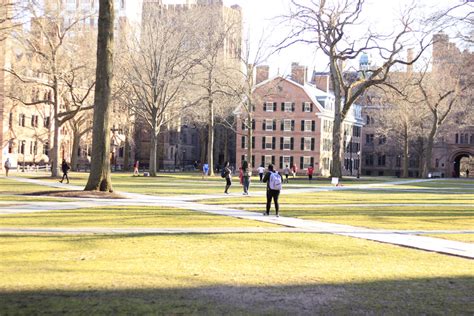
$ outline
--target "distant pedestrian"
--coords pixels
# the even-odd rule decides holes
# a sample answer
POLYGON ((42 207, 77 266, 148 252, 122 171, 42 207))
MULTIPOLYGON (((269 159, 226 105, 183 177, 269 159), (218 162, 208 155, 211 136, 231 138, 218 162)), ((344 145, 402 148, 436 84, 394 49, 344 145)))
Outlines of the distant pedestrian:
POLYGON ((199 170, 198 169, 198 162, 196 161, 194 161, 193 166, 195 171, 199 170))
POLYGON ((469 169, 466 169, 466 178, 469 178, 469 169))
POLYGON ((67 180, 67 184, 69 184, 69 180, 68 173, 70 169, 70 167, 68 163, 67 163, 65 159, 64 158, 61 165, 62 173, 63 171, 63 176, 61 180, 58 182, 62 183, 64 180, 65 179, 67 180))
POLYGON ((139 162, 137 159, 134 164, 134 176, 139 176, 139 162))
POLYGON ((258 166, 258 170, 257 168, 259 174, 260 182, 262 182, 263 177, 265 170, 264 166, 262 164, 259 168, 258 166))
POLYGON ((267 217, 270 213, 271 204, 272 198, 275 205, 276 217, 279 217, 279 205, 278 200, 282 186, 282 180, 281 176, 278 172, 274 170, 273 164, 268 165, 268 170, 263 179, 263 183, 267 183, 266 200, 266 211, 262 214, 267 217))
POLYGON ((285 183, 289 184, 287 183, 289 183, 288 180, 289 182, 288 178, 290 173, 290 169, 288 165, 286 165, 286 166, 283 171, 283 172, 285 176, 285 183))
POLYGON ((11 163, 9 159, 10 158, 7 158, 4 165, 6 176, 7 178, 9 175, 9 171, 11 168, 11 163))
POLYGON ((297 173, 297 169, 298 169, 296 165, 297 164, 293 164, 291 168, 293 178, 295 178, 297 173))
POLYGON ((309 182, 311 182, 313 177, 314 169, 312 165, 308 167, 307 172, 309 182))
POLYGON ((251 169, 251 167, 245 159, 242 163, 242 167, 243 179, 243 195, 248 195, 248 192, 250 183, 250 179, 252 174, 251 169))
POLYGON ((208 163, 204 163, 202 169, 203 170, 202 177, 203 179, 208 176, 209 170, 209 165, 208 163))
POLYGON ((222 177, 225 178, 226 182, 225 190, 224 192, 225 194, 229 194, 228 190, 232 184, 232 179, 231 181, 232 174, 232 170, 230 169, 229 162, 225 162, 221 174, 222 177))

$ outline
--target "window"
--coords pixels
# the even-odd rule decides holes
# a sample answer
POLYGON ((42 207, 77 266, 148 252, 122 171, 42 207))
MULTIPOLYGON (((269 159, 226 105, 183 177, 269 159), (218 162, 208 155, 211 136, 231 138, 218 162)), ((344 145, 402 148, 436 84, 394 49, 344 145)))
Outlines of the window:
POLYGON ((119 150, 119 157, 122 158, 124 157, 124 147, 120 147, 119 150))
POLYGON ((354 126, 353 129, 353 136, 356 137, 360 137, 361 133, 361 127, 359 126, 354 126))
POLYGON ((21 154, 25 154, 25 149, 26 141, 20 141, 19 144, 18 153, 21 154))
POLYGON ((435 162, 435 167, 438 168, 439 168, 439 161, 440 163, 439 159, 436 159, 435 162))
POLYGON ((283 122, 283 131, 292 131, 292 120, 286 119, 284 119, 283 122))
POLYGON ((8 143, 8 153, 11 153, 9 154, 13 153, 13 151, 14 141, 12 140, 11 139, 8 143))
POLYGON ((293 112, 294 110, 294 104, 291 102, 284 102, 283 104, 284 112, 293 112))
POLYGON ((43 154, 48 156, 49 154, 49 142, 45 142, 43 146, 43 154))
POLYGON ((49 128, 50 126, 50 117, 48 116, 49 117, 45 117, 44 120, 44 126, 45 128, 49 128))
POLYGON ((38 120, 39 116, 37 115, 32 115, 31 120, 31 126, 34 127, 38 127, 38 120))
POLYGON ((312 143, 313 143, 312 141, 313 139, 309 137, 304 137, 303 140, 303 149, 304 151, 308 151, 312 150, 312 143))
POLYGON ((366 137, 366 144, 373 144, 374 142, 374 134, 367 134, 366 137))
POLYGON ((313 130, 313 123, 314 121, 309 120, 305 120, 304 123, 304 130, 305 132, 309 132, 313 130))
POLYGON ((379 135, 379 145, 385 144, 386 142, 386 137, 385 135, 381 135, 380 137, 379 135))
POLYGON ((264 158, 264 166, 269 166, 267 165, 272 164, 273 160, 271 155, 265 155, 264 158))
POLYGON ((378 154, 378 166, 385 166, 386 160, 386 156, 384 154, 380 154, 379 156, 378 154))
POLYGON ((264 111, 267 112, 272 112, 276 111, 276 103, 270 102, 265 102, 264 105, 264 111))
POLYGON ((312 112, 312 103, 308 102, 304 102, 303 105, 303 112, 312 112))
POLYGON ((314 159, 312 157, 308 157, 306 156, 304 157, 303 158, 303 168, 306 169, 311 166, 312 166, 314 159))
POLYGON ((267 136, 263 138, 265 138, 265 144, 264 142, 265 148, 266 149, 273 149, 273 138, 271 136, 267 136))
POLYGON ((373 166, 374 164, 374 158, 372 154, 368 154, 365 158, 365 165, 368 166, 373 166))
POLYGON ((282 161, 282 168, 285 168, 287 166, 291 167, 292 163, 291 165, 291 157, 289 156, 283 156, 282 161))
POLYGON ((284 137, 283 140, 283 149, 286 150, 290 150, 291 148, 291 138, 289 137, 284 137))
POLYGON ((459 142, 459 135, 457 132, 455 135, 455 144, 458 144, 459 142))
POLYGON ((23 126, 25 126, 26 116, 24 114, 20 114, 19 119, 19 126, 25 127, 23 126))
POLYGON ((274 129, 273 130, 274 121, 271 119, 265 119, 265 131, 273 131, 274 129))

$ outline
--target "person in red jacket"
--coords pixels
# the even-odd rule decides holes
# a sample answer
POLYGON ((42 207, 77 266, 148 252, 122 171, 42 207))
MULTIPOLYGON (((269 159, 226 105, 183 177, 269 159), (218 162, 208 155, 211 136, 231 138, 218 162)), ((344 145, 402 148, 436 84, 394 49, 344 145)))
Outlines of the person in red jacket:
POLYGON ((309 182, 313 181, 312 180, 313 175, 314 171, 314 170, 313 166, 309 166, 307 170, 307 173, 309 182))

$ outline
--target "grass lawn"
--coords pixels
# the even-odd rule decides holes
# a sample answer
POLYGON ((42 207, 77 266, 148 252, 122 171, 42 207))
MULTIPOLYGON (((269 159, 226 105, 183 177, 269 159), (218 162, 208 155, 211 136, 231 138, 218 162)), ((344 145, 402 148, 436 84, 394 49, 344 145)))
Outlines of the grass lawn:
POLYGON ((220 235, 125 236, 93 236, 79 237, 47 236, 36 237, 0 236, 0 314, 182 314, 265 314, 270 315, 309 314, 474 314, 474 263, 469 260, 345 237, 321 234, 224 234, 220 235))
POLYGON ((118 206, 116 207, 92 208, 86 209, 68 210, 34 213, 0 215, 0 227, 4 228, 47 227, 114 227, 118 228, 141 227, 166 228, 193 227, 279 227, 274 225, 260 222, 215 215, 187 210, 159 207, 129 206, 125 207, 118 206))

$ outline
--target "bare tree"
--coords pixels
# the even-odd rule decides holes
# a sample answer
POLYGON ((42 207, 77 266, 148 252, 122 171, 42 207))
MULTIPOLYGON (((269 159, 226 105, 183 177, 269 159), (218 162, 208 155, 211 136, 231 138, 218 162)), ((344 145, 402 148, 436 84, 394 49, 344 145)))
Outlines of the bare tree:
POLYGON ((37 5, 33 2, 28 8, 31 19, 30 29, 21 29, 14 33, 14 38, 19 44, 18 50, 22 50, 17 56, 22 56, 22 62, 17 62, 10 68, 4 70, 12 75, 17 84, 25 86, 40 86, 52 92, 32 102, 19 98, 14 94, 7 96, 28 106, 43 104, 51 106, 53 111, 53 146, 50 152, 50 160, 52 164, 51 172, 53 177, 59 175, 60 141, 60 128, 71 118, 80 111, 84 110, 83 103, 69 102, 66 96, 67 92, 77 88, 86 90, 86 99, 94 84, 84 87, 83 82, 79 82, 79 86, 68 86, 68 81, 81 69, 87 69, 87 63, 91 63, 91 59, 76 59, 76 55, 80 49, 81 45, 78 37, 73 35, 77 27, 85 20, 87 16, 77 16, 71 19, 69 24, 64 23, 62 12, 59 8, 49 8, 37 5), (62 108, 62 105, 71 105, 62 108))
POLYGON ((94 100, 93 131, 92 151, 91 162, 91 170, 85 190, 90 191, 96 190, 113 192, 111 177, 110 162, 110 129, 109 125, 111 105, 110 99, 111 95, 113 75, 114 30, 114 0, 100 0, 99 5, 99 18, 98 29, 97 52, 96 82, 94 100))
POLYGON ((207 125, 207 161, 210 167, 210 175, 214 176, 214 151, 216 120, 217 116, 228 116, 232 112, 231 108, 235 106, 235 100, 232 92, 229 88, 232 76, 238 75, 235 70, 240 67, 239 58, 239 43, 232 47, 228 47, 231 38, 236 34, 240 34, 240 20, 231 19, 222 14, 222 8, 217 5, 204 7, 199 9, 194 12, 197 16, 206 17, 199 19, 200 23, 197 27, 199 32, 197 36, 201 43, 199 69, 193 82, 196 91, 203 99, 201 116, 205 118, 207 125))
POLYGON ((428 45, 424 37, 415 36, 415 21, 413 17, 413 8, 409 8, 400 18, 400 28, 390 36, 378 34, 369 30, 364 37, 356 36, 351 37, 351 33, 361 25, 365 0, 339 0, 331 2, 323 0, 312 0, 308 1, 292 0, 292 12, 287 18, 293 28, 290 33, 281 43, 278 48, 282 49, 298 42, 315 45, 329 58, 329 67, 335 100, 331 176, 340 178, 342 174, 343 136, 343 122, 353 105, 364 92, 371 87, 385 82, 391 69, 398 64, 410 65, 416 61, 428 45), (344 62, 355 60, 363 53, 374 54, 381 60, 381 64, 364 73, 358 80, 351 80, 344 75, 344 62), (413 59, 407 61, 399 58, 399 54, 408 46, 414 45, 413 38, 417 38, 418 51, 413 59))
POLYGON ((134 45, 129 50, 129 56, 122 62, 129 93, 128 103, 133 112, 148 126, 151 132, 150 161, 150 174, 156 177, 157 169, 158 137, 166 125, 177 123, 185 108, 193 105, 198 101, 192 101, 191 96, 187 92, 187 86, 191 77, 191 72, 197 63, 195 54, 196 50, 196 40, 192 31, 192 26, 184 13, 173 13, 169 12, 165 15, 159 16, 151 13, 143 22, 140 39, 136 39, 134 45))

